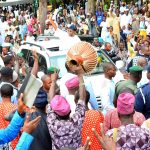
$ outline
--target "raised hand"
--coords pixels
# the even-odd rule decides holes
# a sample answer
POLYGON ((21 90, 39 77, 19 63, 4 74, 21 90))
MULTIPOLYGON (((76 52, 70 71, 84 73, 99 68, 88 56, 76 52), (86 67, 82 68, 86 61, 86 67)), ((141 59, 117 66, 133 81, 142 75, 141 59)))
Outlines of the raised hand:
POLYGON ((23 102, 23 95, 22 92, 18 100, 18 110, 19 114, 25 113, 27 108, 27 107, 23 102))
POLYGON ((101 137, 93 127, 92 130, 96 138, 98 139, 99 143, 101 143, 104 150, 116 150, 116 144, 112 138, 104 134, 104 131, 102 123, 100 126, 101 128, 101 137))
POLYGON ((88 136, 87 138, 84 146, 77 149, 78 150, 90 150, 90 144, 91 146, 90 138, 88 136))
POLYGON ((30 121, 30 117, 28 116, 27 115, 23 128, 23 132, 25 132, 30 134, 31 133, 35 130, 39 123, 41 119, 41 116, 36 117, 34 120, 30 121))
POLYGON ((32 54, 34 58, 34 59, 38 59, 38 55, 36 51, 37 50, 32 50, 32 54))
POLYGON ((73 72, 79 76, 84 74, 84 73, 83 69, 81 65, 77 65, 79 66, 74 66, 73 70, 75 71, 73 72))
POLYGON ((53 74, 51 74, 51 80, 55 82, 56 82, 59 76, 59 71, 61 70, 56 71, 58 70, 55 69, 53 74))

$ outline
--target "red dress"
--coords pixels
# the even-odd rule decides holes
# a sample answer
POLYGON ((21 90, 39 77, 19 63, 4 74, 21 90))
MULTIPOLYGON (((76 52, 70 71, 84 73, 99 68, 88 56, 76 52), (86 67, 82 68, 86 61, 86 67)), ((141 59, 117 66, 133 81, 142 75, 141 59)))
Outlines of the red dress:
POLYGON ((90 150, 102 150, 102 146, 101 145, 98 141, 97 139, 94 135, 92 131, 92 128, 96 128, 95 129, 99 134, 100 132, 100 124, 104 122, 104 117, 102 113, 98 111, 94 110, 88 110, 87 112, 86 110, 85 118, 83 123, 82 134, 82 145, 84 145, 87 137, 90 137, 90 143, 91 141, 90 150))

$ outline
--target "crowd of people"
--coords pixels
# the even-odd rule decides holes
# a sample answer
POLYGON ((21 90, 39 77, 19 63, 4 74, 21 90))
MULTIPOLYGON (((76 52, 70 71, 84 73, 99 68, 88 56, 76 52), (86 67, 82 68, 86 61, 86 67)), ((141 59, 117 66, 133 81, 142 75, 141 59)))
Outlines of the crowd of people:
POLYGON ((106 62, 102 64, 104 75, 99 92, 102 107, 100 108, 93 91, 86 82, 84 76, 83 66, 79 65, 74 67, 67 62, 64 67, 68 72, 59 80, 59 69, 52 66, 48 68, 46 73, 39 77, 38 75, 39 69, 39 57, 35 50, 31 51, 34 60, 31 68, 26 64, 23 52, 18 52, 19 46, 26 41, 36 41, 37 36, 41 34, 39 18, 33 14, 32 5, 9 7, 0 9, 0 43, 1 47, 0 94, 0 149, 15 150, 87 150, 119 150, 123 149, 127 150, 131 149, 142 150, 146 150, 150 149, 150 89, 150 3, 146 3, 139 5, 132 2, 129 4, 122 2, 118 8, 112 1, 109 8, 104 7, 97 0, 95 15, 88 11, 88 3, 86 2, 84 7, 76 8, 71 4, 64 8, 61 6, 51 14, 48 14, 45 23, 44 35, 49 36, 56 36, 60 38, 60 50, 69 49, 73 45, 81 41, 78 35, 90 35, 94 37, 93 46, 99 48, 112 59, 112 62, 106 62), (40 79, 43 84, 37 94, 32 108, 27 107, 24 103, 24 95, 22 94, 18 97, 20 88, 29 73, 40 79), (115 65, 121 59, 124 66, 120 70, 124 76, 124 80, 120 76, 120 81, 115 84, 114 79, 118 70, 115 65))

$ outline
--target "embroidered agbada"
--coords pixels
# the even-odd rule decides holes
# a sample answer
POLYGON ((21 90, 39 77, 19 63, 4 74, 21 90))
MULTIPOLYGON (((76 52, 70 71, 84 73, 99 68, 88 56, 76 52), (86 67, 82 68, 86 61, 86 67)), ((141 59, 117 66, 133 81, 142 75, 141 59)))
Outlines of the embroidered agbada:
POLYGON ((65 147, 78 148, 81 146, 81 131, 84 118, 86 108, 84 102, 80 100, 77 105, 75 112, 75 114, 68 120, 62 120, 58 118, 58 117, 51 108, 50 105, 48 105, 47 110, 47 123, 50 135, 51 135, 52 141, 52 149, 55 150, 59 150, 65 147))
MULTIPOLYGON (((150 150, 150 131, 139 127, 133 124, 128 125, 119 127, 117 132, 117 136, 116 141, 117 139, 116 149, 119 150, 150 150)), ((112 129, 107 132, 107 135, 112 136, 113 136, 113 134, 114 130, 112 129)))
MULTIPOLYGON (((105 132, 111 129, 115 128, 119 128, 121 125, 121 121, 119 119, 117 109, 114 109, 110 111, 106 114, 104 122, 104 128, 105 132)), ((145 118, 143 114, 138 112, 135 112, 133 116, 133 120, 135 125, 140 126, 142 125, 145 120, 145 118)))

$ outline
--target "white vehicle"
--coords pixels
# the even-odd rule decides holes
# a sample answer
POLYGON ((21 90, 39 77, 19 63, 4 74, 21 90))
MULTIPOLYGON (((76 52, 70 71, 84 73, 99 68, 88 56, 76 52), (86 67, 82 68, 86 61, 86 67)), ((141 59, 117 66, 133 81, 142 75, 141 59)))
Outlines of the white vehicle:
MULTIPOLYGON (((40 41, 33 43, 25 43, 21 46, 19 51, 23 53, 24 54, 23 58, 24 57, 30 68, 30 60, 33 59, 31 49, 36 49, 37 52, 39 56, 39 70, 45 72, 46 74, 47 68, 49 68, 51 66, 56 67, 60 69, 60 78, 67 72, 65 66, 66 59, 66 55, 67 51, 59 51, 59 43, 54 40, 49 40, 51 41, 40 41)), ((92 73, 86 76, 86 79, 90 80, 92 87, 97 98, 97 100, 100 99, 100 92, 101 86, 102 76, 104 76, 102 65, 102 64, 106 62, 110 62, 114 64, 116 67, 116 68, 120 67, 118 68, 124 67, 121 65, 123 65, 121 61, 118 61, 116 62, 117 66, 115 65, 111 59, 107 56, 103 50, 97 50, 98 56, 102 61, 100 62, 102 63, 98 63, 96 68, 94 69, 92 73)), ((117 68, 117 72, 115 77, 114 80, 116 82, 123 79, 123 76, 121 72, 117 68)), ((58 41, 57 38, 56 40, 58 41)))
POLYGON ((33 3, 33 0, 7 0, 5 1, 0 1, 0 7, 4 7, 9 6, 22 4, 29 3, 33 3))

